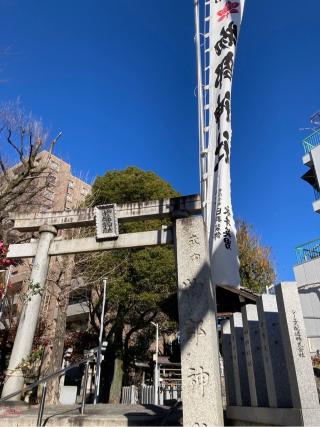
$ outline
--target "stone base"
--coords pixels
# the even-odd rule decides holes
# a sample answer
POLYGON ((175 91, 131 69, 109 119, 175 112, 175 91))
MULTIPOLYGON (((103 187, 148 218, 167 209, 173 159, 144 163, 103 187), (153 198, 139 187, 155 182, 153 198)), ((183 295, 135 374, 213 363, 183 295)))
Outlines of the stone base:
POLYGON ((289 426, 320 426, 320 409, 308 409, 284 408, 256 407, 251 407, 229 406, 226 411, 226 419, 227 417, 226 425, 266 425, 289 426))

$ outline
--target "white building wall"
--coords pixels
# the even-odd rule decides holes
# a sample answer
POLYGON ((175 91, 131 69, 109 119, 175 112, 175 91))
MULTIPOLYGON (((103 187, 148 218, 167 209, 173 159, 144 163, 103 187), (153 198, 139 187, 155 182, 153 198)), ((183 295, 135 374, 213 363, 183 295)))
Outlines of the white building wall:
POLYGON ((315 353, 318 349, 320 352, 320 258, 315 259, 295 266, 294 271, 295 277, 299 291, 302 308, 309 345, 311 353, 315 353))
POLYGON ((320 183, 320 145, 318 145, 310 151, 310 155, 312 160, 316 176, 318 181, 318 186, 320 183))

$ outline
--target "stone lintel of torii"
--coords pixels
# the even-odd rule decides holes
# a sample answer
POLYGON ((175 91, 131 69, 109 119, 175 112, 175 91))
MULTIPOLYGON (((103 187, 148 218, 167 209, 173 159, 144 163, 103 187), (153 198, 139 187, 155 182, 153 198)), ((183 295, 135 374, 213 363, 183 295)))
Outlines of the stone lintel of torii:
MULTIPOLYGON (((189 215, 201 213, 201 203, 199 195, 189 195, 189 196, 170 198, 144 202, 140 202, 117 205, 101 205, 110 211, 109 218, 114 214, 116 219, 113 218, 112 231, 106 239, 100 239, 96 236, 78 239, 62 240, 58 237, 52 241, 49 250, 49 256, 63 255, 115 249, 153 246, 173 243, 172 229, 164 227, 160 230, 123 234, 117 235, 113 229, 117 229, 117 222, 120 222, 177 216, 182 212, 189 215)), ((24 232, 37 231, 43 225, 49 225, 59 229, 66 229, 93 226, 102 223, 95 220, 100 218, 101 208, 93 208, 45 213, 19 214, 11 214, 10 218, 14 221, 14 229, 24 232)), ((36 256, 38 241, 27 243, 9 245, 8 258, 28 258, 36 256)))
MULTIPOLYGON (((177 263, 178 295, 178 304, 181 336, 183 413, 184 425, 191 426, 223 426, 223 416, 220 384, 219 361, 219 353, 215 320, 216 310, 215 293, 211 283, 210 270, 207 243, 207 234, 201 213, 201 201, 198 195, 187 196, 146 202, 117 205, 109 204, 87 209, 48 213, 11 215, 15 229, 26 232, 31 231, 39 231, 39 240, 28 243, 9 245, 8 257, 15 258, 34 257, 31 280, 39 284, 41 290, 45 287, 50 256, 126 248, 141 247, 168 244, 174 244, 177 263), (159 230, 125 234, 119 234, 118 222, 161 218, 170 217, 173 221, 173 227, 163 227, 159 230), (77 228, 96 225, 96 235, 88 238, 63 240, 56 235, 59 229, 77 228)), ((40 310, 42 292, 35 295, 24 305, 10 359, 7 378, 2 393, 2 397, 23 389, 24 381, 22 373, 17 366, 30 355, 40 310)), ((12 400, 19 400, 19 395, 12 400)))
MULTIPOLYGON (((121 204, 116 205, 116 215, 119 222, 150 219, 157 218, 166 218, 179 211, 185 211, 189 214, 196 214, 201 212, 201 203, 199 194, 170 198, 165 198, 158 200, 121 204)), ((27 213, 13 213, 9 216, 14 222, 14 228, 19 231, 25 232, 32 231, 37 231, 41 225, 45 224, 54 226, 58 229, 66 229, 91 226, 95 224, 95 208, 88 208, 86 209, 80 209, 64 211, 26 214, 27 213)))

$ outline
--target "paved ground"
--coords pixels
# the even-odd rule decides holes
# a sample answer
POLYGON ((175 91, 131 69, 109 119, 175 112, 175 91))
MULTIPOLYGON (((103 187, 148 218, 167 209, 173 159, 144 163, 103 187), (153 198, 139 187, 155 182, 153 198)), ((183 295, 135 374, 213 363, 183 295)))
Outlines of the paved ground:
MULTIPOLYGON (((43 425, 48 426, 82 426, 80 427, 93 426, 123 427, 130 426, 161 426, 170 411, 169 407, 158 407, 154 405, 115 405, 99 404, 97 405, 86 405, 85 415, 80 415, 79 410, 79 406, 51 406, 47 405, 44 412, 43 425)), ((23 406, 12 406, 8 404, 0 406, 0 427, 27 427, 36 426, 38 409, 38 405, 30 408, 23 406)))

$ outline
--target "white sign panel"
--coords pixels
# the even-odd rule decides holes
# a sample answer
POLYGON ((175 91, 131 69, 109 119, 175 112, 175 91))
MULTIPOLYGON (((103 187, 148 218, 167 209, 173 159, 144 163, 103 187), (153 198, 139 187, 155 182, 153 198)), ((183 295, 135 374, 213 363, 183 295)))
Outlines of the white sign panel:
POLYGON ((240 286, 239 266, 236 237, 236 232, 231 201, 230 159, 232 130, 231 129, 231 90, 236 48, 245 0, 234 1, 218 0, 211 0, 210 4, 209 31, 209 83, 206 88, 209 101, 206 108, 209 114, 208 139, 208 157, 207 224, 209 236, 209 247, 214 285, 221 284, 236 287, 240 286))

